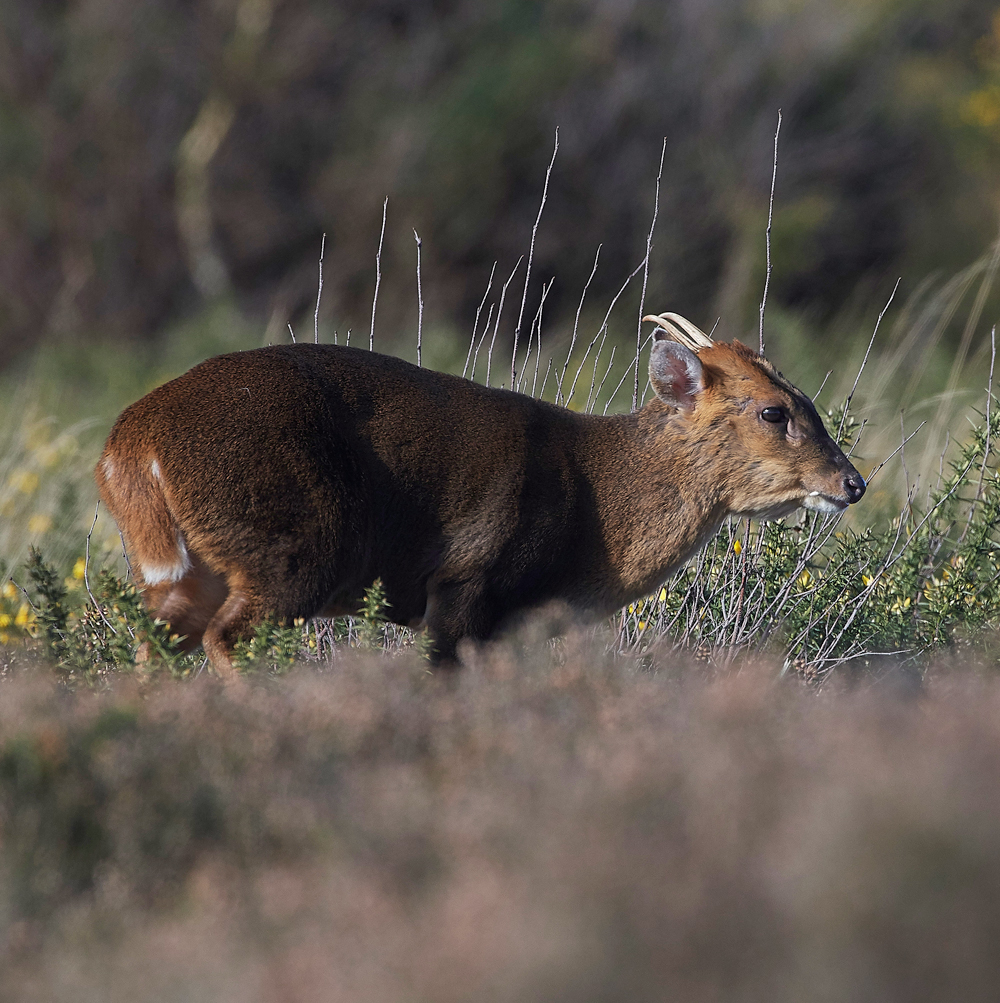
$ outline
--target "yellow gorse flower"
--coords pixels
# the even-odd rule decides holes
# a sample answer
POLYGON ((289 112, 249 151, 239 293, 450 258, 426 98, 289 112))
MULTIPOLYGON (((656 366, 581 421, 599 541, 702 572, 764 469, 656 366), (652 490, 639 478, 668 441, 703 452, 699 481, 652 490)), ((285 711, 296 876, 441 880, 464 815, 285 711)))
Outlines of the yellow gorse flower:
POLYGON ((8 478, 8 483, 11 487, 20 492, 27 495, 33 494, 39 484, 39 476, 31 470, 19 469, 12 472, 8 478))
POLYGON ((735 540, 733 544, 733 550, 736 555, 740 555, 742 551, 742 545, 740 540, 735 540))
POLYGON ((53 523, 52 519, 49 515, 42 513, 36 513, 29 518, 27 526, 29 533, 36 535, 40 535, 45 533, 52 528, 53 523))

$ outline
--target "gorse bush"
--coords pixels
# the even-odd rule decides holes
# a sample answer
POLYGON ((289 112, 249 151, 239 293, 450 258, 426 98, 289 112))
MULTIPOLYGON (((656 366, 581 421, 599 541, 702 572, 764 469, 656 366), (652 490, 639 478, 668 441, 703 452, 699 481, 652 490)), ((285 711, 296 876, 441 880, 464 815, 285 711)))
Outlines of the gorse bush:
POLYGON ((758 525, 731 520, 701 555, 678 573, 656 596, 631 606, 621 617, 619 643, 624 647, 642 646, 665 636, 676 643, 729 658, 738 649, 777 648, 788 666, 817 675, 846 660, 883 653, 916 655, 970 636, 973 630, 1000 623, 1000 476, 988 465, 997 452, 1000 407, 982 420, 951 465, 951 473, 926 494, 922 507, 912 492, 899 516, 883 528, 841 529, 841 520, 815 514, 758 525))
MULTIPOLYGON (((150 616, 134 583, 106 569, 99 571, 93 591, 71 587, 34 547, 25 568, 30 582, 31 602, 20 605, 21 637, 38 648, 67 680, 93 682, 112 672, 134 670, 138 659, 146 671, 162 671, 181 678, 200 673, 207 663, 203 653, 183 651, 183 638, 171 632, 167 623, 150 616)), ((423 638, 386 622, 387 601, 380 579, 367 589, 359 616, 309 624, 301 619, 287 625, 270 618, 259 624, 252 635, 236 642, 233 660, 242 671, 281 674, 300 657, 331 655, 337 646, 384 650, 412 646, 423 652, 423 638)), ((6 582, 4 594, 18 592, 12 581, 6 582)))

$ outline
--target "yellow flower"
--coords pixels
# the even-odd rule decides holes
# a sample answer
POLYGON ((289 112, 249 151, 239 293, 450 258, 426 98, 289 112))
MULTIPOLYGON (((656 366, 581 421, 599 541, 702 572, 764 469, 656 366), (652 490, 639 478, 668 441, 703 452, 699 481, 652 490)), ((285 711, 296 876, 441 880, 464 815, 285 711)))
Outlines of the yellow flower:
POLYGON ((741 554, 742 550, 742 545, 740 540, 735 540, 733 544, 733 550, 736 555, 741 554))
POLYGON ((808 587, 812 581, 812 575, 808 569, 804 569, 798 579, 798 583, 804 588, 808 587))
POLYGON ((659 596, 659 600, 661 603, 666 601, 667 597, 667 591, 665 587, 660 590, 659 596))
POLYGON ((58 461, 59 457, 58 450, 51 446, 45 446, 37 450, 36 454, 40 463, 47 468, 52 466, 58 461))
POLYGON ((23 469, 19 469, 12 472, 8 478, 8 483, 16 490, 24 494, 29 495, 33 493, 37 488, 39 483, 39 479, 37 474, 31 471, 23 469))
POLYGON ((47 423, 40 422, 33 425, 25 434, 25 443, 29 449, 33 451, 42 447, 48 443, 49 439, 49 428, 47 423))
POLYGON ((11 617, 7 614, 0 614, 0 628, 7 627, 11 624, 11 617))
POLYGON ((10 639, 8 634, 4 632, 0 632, 0 644, 7 644, 10 639))
POLYGON ((870 585, 875 579, 871 576, 862 574, 862 579, 863 583, 866 587, 870 585))
POLYGON ((4 585, 0 593, 6 599, 11 599, 17 597, 18 591, 12 581, 8 580, 4 585))
POLYGON ((80 580, 84 579, 86 571, 86 563, 85 558, 81 557, 77 559, 74 565, 72 573, 73 578, 79 581, 80 580))
POLYGON ((33 535, 40 535, 46 533, 52 526, 52 518, 46 514, 40 513, 36 513, 29 518, 28 523, 28 531, 33 535))
POLYGON ((638 623, 638 627, 640 631, 645 630, 646 626, 647 626, 646 621, 644 621, 640 620, 638 623))
POLYGON ((28 625, 30 620, 30 607, 24 602, 20 607, 14 621, 15 625, 19 627, 24 627, 28 625))

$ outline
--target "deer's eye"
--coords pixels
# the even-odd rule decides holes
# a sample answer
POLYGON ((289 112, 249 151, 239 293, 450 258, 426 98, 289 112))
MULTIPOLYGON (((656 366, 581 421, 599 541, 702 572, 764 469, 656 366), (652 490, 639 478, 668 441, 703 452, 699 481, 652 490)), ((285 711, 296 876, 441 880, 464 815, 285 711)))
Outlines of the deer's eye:
POLYGON ((779 423, 787 421, 787 415, 784 409, 780 407, 768 407, 763 409, 760 415, 763 420, 772 423, 779 423))

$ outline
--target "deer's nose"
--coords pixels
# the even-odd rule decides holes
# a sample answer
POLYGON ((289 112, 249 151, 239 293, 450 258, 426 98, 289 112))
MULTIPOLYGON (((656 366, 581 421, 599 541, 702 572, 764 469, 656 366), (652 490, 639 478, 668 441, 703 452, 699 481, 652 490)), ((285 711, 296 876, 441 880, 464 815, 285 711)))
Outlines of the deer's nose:
POLYGON ((853 471, 850 475, 845 475, 843 483, 845 492, 851 504, 858 502, 864 494, 866 490, 866 484, 864 479, 857 471, 853 471))

